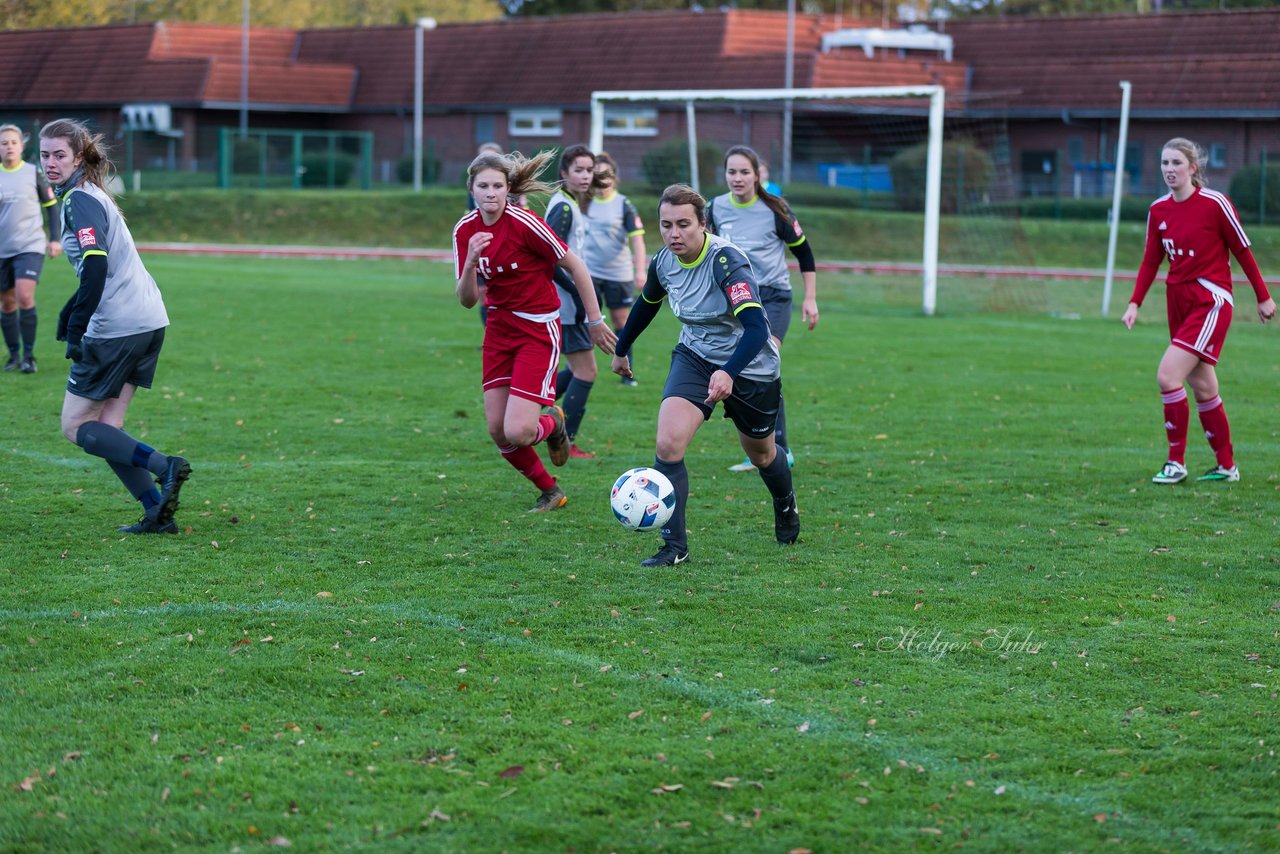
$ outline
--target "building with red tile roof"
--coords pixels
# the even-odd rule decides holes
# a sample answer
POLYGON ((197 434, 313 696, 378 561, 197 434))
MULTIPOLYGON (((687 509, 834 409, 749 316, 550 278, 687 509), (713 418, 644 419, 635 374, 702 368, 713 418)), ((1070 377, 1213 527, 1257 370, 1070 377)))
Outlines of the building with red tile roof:
MULTIPOLYGON (((1080 173, 1093 176, 1113 158, 1122 78, 1134 83, 1129 169, 1138 189, 1150 187, 1159 144, 1171 135, 1188 135, 1210 146, 1223 176, 1280 144, 1280 52, 1270 50, 1266 34, 1280 33, 1280 9, 1238 12, 966 20, 946 24, 953 51, 822 46, 836 30, 875 29, 875 22, 799 14, 795 27, 794 86, 814 87, 940 84, 946 88, 949 131, 962 135, 980 122, 1001 128, 1011 168, 1024 174, 1023 190, 1069 189, 1080 173)), ((252 128, 371 131, 382 174, 412 151, 415 29, 407 26, 308 30, 251 28, 248 62, 242 64, 240 27, 166 22, 143 25, 0 32, 2 119, 31 128, 65 113, 91 119, 112 138, 130 128, 132 166, 165 159, 178 168, 213 169, 220 128, 235 126, 245 105, 252 128), (242 69, 248 68, 248 105, 241 100, 242 69)), ((711 10, 516 18, 444 25, 424 33, 424 135, 429 157, 447 176, 460 174, 481 140, 527 150, 588 140, 590 94, 596 90, 781 88, 786 76, 786 15, 778 11, 711 10)), ((892 141, 873 130, 859 134, 822 111, 797 108, 796 161, 859 160, 874 142, 882 153, 892 141)), ((720 146, 745 141, 776 158, 781 131, 779 112, 737 104, 698 120, 699 136, 720 146)), ((627 168, 655 143, 684 134, 683 105, 653 109, 628 135, 606 136, 605 144, 627 168)))

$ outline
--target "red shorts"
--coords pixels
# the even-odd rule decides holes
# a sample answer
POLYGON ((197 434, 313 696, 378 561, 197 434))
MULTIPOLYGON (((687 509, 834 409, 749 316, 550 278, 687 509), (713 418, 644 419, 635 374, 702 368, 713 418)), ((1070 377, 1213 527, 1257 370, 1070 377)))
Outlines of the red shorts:
POLYGON ((484 389, 507 386, 511 394, 550 406, 555 400, 555 380, 559 362, 561 329, 558 315, 547 321, 535 321, 520 317, 508 310, 489 308, 487 316, 482 352, 484 389))
POLYGON ((1167 311, 1172 345, 1196 354, 1202 360, 1212 365, 1218 362, 1233 315, 1233 308, 1229 292, 1217 285, 1212 290, 1201 283, 1175 285, 1167 288, 1167 311))

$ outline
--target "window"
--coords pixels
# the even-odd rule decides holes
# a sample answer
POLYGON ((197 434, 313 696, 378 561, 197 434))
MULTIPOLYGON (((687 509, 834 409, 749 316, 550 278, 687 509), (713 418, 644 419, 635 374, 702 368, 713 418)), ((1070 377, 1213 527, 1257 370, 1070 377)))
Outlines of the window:
POLYGON ((509 112, 509 133, 513 136, 520 136, 559 137, 562 132, 562 112, 557 109, 522 109, 509 112))
POLYGON ((1208 160, 1208 164, 1210 168, 1221 169, 1226 167, 1226 145, 1218 143, 1209 145, 1208 160))
POLYGON ((604 115, 604 135, 619 136, 656 136, 658 132, 657 119, 657 110, 652 108, 628 109, 613 109, 606 107, 604 115))

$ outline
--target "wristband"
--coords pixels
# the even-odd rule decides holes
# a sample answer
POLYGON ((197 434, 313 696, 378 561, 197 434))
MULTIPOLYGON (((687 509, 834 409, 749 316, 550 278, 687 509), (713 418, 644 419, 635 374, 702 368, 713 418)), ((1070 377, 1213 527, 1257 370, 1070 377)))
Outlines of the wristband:
POLYGON ((586 321, 586 326, 589 328, 599 326, 605 322, 603 315, 601 317, 593 321, 590 320, 586 321))

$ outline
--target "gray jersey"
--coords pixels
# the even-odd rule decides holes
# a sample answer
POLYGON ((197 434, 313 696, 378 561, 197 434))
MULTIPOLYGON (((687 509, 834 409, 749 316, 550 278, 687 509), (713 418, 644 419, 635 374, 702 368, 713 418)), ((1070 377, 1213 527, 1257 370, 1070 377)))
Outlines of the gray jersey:
POLYGON ((749 205, 741 205, 734 201, 731 194, 726 193, 713 199, 708 206, 708 227, 743 250, 749 258, 759 284, 787 290, 791 289, 786 253, 786 248, 798 246, 806 239, 795 217, 788 218, 778 215, 757 196, 749 205))
MULTIPOLYGON (((643 298, 654 303, 651 285, 655 281, 668 298, 672 311, 682 324, 679 342, 716 366, 724 365, 734 352, 744 331, 736 313, 747 307, 762 308, 757 284, 746 256, 740 249, 722 237, 707 232, 704 249, 695 262, 687 265, 665 247, 656 254, 650 264, 649 275, 643 298)), ((780 377, 780 358, 777 346, 771 336, 760 351, 739 375, 748 379, 769 381, 780 377)))
POLYGON ((24 162, 10 171, 0 163, 0 259, 28 253, 45 254, 48 242, 43 221, 43 209, 56 204, 50 185, 43 174, 35 165, 24 162))
POLYGON ((635 235, 644 235, 644 227, 634 206, 627 197, 615 192, 607 198, 592 199, 585 216, 585 243, 583 258, 593 278, 602 280, 632 282, 635 277, 634 261, 630 248, 630 238, 635 235))
POLYGON ((86 181, 62 195, 62 244, 77 276, 81 275, 85 258, 93 254, 107 256, 108 272, 101 299, 89 322, 85 335, 94 338, 117 338, 167 327, 169 321, 160 292, 154 280, 144 266, 123 216, 110 196, 94 183, 86 181))
MULTIPOLYGON (((549 199, 544 220, 578 258, 583 258, 586 228, 583 216, 576 201, 562 191, 558 191, 549 199)), ((569 289, 573 288, 572 279, 566 271, 555 275, 556 286, 561 298, 560 318, 562 326, 575 324, 577 308, 569 289)))

